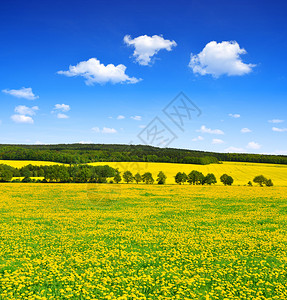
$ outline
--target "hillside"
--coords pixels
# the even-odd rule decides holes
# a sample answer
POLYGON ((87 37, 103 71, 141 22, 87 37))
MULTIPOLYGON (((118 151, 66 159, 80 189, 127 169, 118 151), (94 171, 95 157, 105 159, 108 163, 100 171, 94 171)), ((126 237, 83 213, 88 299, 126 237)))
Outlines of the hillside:
POLYGON ((98 144, 68 144, 46 145, 8 145, 2 144, 0 147, 0 159, 7 160, 23 160, 46 161, 65 163, 79 163, 102 162, 154 162, 175 163, 194 164, 205 165, 222 161, 248 162, 282 164, 287 164, 287 156, 281 155, 271 155, 231 153, 221 153, 182 149, 170 148, 161 148, 143 145, 98 144))

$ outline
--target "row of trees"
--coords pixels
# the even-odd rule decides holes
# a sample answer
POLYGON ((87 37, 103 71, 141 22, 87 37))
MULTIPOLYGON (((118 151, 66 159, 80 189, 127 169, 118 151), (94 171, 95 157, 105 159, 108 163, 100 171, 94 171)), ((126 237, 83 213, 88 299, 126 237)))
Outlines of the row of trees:
MULTIPOLYGON (((134 175, 129 171, 125 171, 122 176, 119 171, 107 165, 103 166, 77 165, 63 166, 65 165, 40 166, 28 165, 18 169, 4 164, 0 164, 0 181, 5 182, 11 181, 13 177, 24 177, 23 182, 31 182, 30 177, 44 177, 44 182, 56 182, 69 183, 67 182, 84 183, 88 182, 95 183, 106 183, 108 178, 113 178, 112 182, 118 183, 122 182, 130 183, 134 182, 138 183, 142 182, 146 184, 153 184, 155 181, 151 172, 146 172, 142 175, 138 173, 134 175)), ((208 173, 205 177, 203 173, 193 169, 188 175, 183 172, 179 172, 174 176, 176 184, 183 184, 187 182, 194 185, 209 185, 217 183, 217 179, 213 173, 208 173)), ((262 175, 254 177, 253 182, 262 186, 273 186, 273 181, 262 175)), ((220 178, 220 181, 225 185, 232 185, 234 181, 232 177, 227 174, 223 174, 220 178)), ((157 175, 156 182, 159 184, 165 184, 167 177, 161 170, 157 175)), ((247 184, 251 187, 252 183, 250 180, 247 184)), ((37 182, 42 182, 38 178, 37 182)))
MULTIPOLYGON (((142 175, 141 175, 138 173, 136 173, 133 177, 133 174, 129 171, 125 171, 123 174, 123 176, 120 175, 120 172, 118 172, 114 178, 114 181, 117 183, 121 182, 122 180, 127 183, 131 183, 135 181, 138 185, 139 182, 142 182, 146 184, 153 184, 155 180, 150 172, 146 172, 142 175)), ((158 184, 165 184, 167 176, 166 178, 166 175, 161 171, 160 171, 157 176, 157 178, 156 180, 158 184)))
POLYGON ((183 184, 186 182, 190 183, 189 184, 197 185, 201 185, 208 184, 209 185, 217 183, 217 181, 215 175, 212 173, 208 173, 205 177, 201 172, 194 170, 187 175, 186 173, 182 172, 178 172, 175 177, 175 182, 178 184, 183 184))
POLYGON ((0 145, 0 159, 13 160, 34 160, 51 161, 72 164, 77 164, 102 161, 107 162, 111 161, 124 162, 163 162, 174 163, 203 164, 218 163, 218 161, 228 161, 249 162, 266 163, 287 164, 287 156, 281 155, 269 155, 242 153, 221 153, 171 148, 162 148, 143 145, 128 145, 106 144, 59 144, 57 145, 0 145))
MULTIPOLYGON (((49 182, 70 183, 68 182, 83 183, 89 182, 98 183, 106 183, 108 178, 114 177, 118 172, 117 170, 107 165, 105 166, 76 165, 65 166, 63 165, 41 166, 37 166, 29 165, 25 167, 19 169, 15 168, 2 164, 0 166, 0 181, 4 182, 11 181, 13 177, 24 177, 23 182, 31 182, 30 177, 44 177, 44 182, 49 182)), ((39 182, 41 180, 36 180, 39 182)))

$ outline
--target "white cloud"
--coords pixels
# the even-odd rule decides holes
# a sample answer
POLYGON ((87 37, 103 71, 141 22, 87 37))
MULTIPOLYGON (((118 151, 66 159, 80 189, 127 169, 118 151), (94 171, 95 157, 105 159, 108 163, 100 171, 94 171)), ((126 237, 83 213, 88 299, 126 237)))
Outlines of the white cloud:
POLYGON ((253 131, 248 128, 242 128, 241 131, 241 133, 249 133, 253 131))
POLYGON ((135 50, 134 49, 133 55, 136 59, 137 62, 141 65, 149 65, 151 61, 151 58, 161 50, 166 49, 164 50, 170 51, 177 45, 175 41, 173 41, 165 39, 161 36, 155 35, 151 36, 143 35, 133 39, 128 35, 127 34, 124 38, 124 42, 129 46, 134 46, 135 50))
POLYGON ((107 134, 113 133, 117 133, 117 131, 113 128, 108 128, 104 127, 102 130, 102 133, 109 133, 107 134))
POLYGON ((34 120, 29 116, 18 114, 14 114, 16 115, 12 115, 11 118, 15 123, 22 123, 33 124, 34 122, 34 120))
POLYGON ((235 41, 225 41, 218 43, 215 41, 210 41, 199 54, 195 55, 191 53, 191 57, 190 61, 189 66, 195 74, 205 75, 209 74, 216 78, 220 76, 225 74, 229 76, 242 75, 250 73, 255 65, 253 64, 246 64, 241 61, 240 55, 247 53, 245 49, 240 48, 239 44, 235 41))
POLYGON ((213 134, 222 135, 225 133, 222 130, 218 129, 213 129, 215 130, 206 127, 205 125, 202 125, 200 129, 198 130, 197 131, 197 132, 206 133, 213 134))
POLYGON ((67 119, 70 117, 67 115, 62 113, 58 113, 57 116, 58 119, 67 119))
POLYGON ((270 123, 279 124, 277 123, 282 123, 285 121, 283 120, 278 119, 275 119, 267 121, 270 123))
POLYGON ((142 119, 142 117, 140 116, 131 116, 131 119, 138 121, 141 121, 142 119))
POLYGON ((102 131, 99 127, 93 127, 92 130, 97 133, 112 134, 117 133, 117 130, 113 128, 111 128, 103 127, 102 131))
POLYGON ((66 112, 70 110, 71 109, 69 105, 63 104, 57 104, 54 106, 54 110, 59 110, 63 112, 66 112))
POLYGON ((222 144, 225 142, 223 140, 219 139, 213 139, 212 142, 212 144, 222 144))
POLYGON ((205 139, 201 136, 199 136, 197 137, 192 139, 193 142, 204 140, 205 139))
POLYGON ((277 152, 276 150, 274 154, 277 155, 287 155, 287 150, 277 150, 277 152))
POLYGON ((114 83, 136 83, 141 80, 134 77, 129 77, 125 72, 127 67, 121 64, 116 66, 112 64, 105 65, 101 64, 99 60, 95 58, 88 59, 90 60, 80 62, 75 66, 70 65, 68 71, 59 71, 56 73, 71 77, 77 76, 81 76, 86 79, 85 83, 88 85, 92 85, 95 83, 104 84, 108 82, 114 83))
POLYGON ((77 143, 82 144, 92 144, 93 142, 89 140, 87 141, 80 141, 77 143))
POLYGON ((17 90, 15 89, 6 89, 2 90, 2 92, 16 97, 19 98, 24 98, 30 100, 34 100, 39 98, 39 96, 37 96, 32 92, 32 88, 28 88, 22 87, 22 88, 17 90))
POLYGON ((119 120, 125 119, 125 116, 121 115, 118 115, 117 118, 119 120))
POLYGON ((241 148, 231 146, 227 148, 226 147, 225 152, 232 153, 241 153, 245 151, 243 150, 245 149, 241 148))
POLYGON ((139 125, 139 128, 143 128, 142 129, 146 127, 146 125, 139 125))
POLYGON ((246 148, 251 149, 260 149, 261 147, 262 146, 258 143, 254 142, 249 142, 247 146, 246 147, 246 148))
POLYGON ((242 116, 239 114, 229 114, 230 117, 235 118, 239 118, 242 116))
POLYGON ((28 115, 32 116, 35 115, 37 110, 39 110, 39 107, 38 106, 34 106, 30 108, 26 106, 22 105, 20 105, 15 107, 15 112, 21 115, 28 115))
POLYGON ((287 132, 287 128, 282 128, 272 127, 272 130, 276 132, 287 132))

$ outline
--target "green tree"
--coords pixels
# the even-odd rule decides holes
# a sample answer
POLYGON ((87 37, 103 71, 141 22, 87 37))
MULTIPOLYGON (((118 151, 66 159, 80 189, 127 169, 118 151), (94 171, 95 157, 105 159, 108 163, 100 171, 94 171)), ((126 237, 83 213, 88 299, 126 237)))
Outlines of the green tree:
POLYGON ((213 173, 209 173, 204 177, 203 184, 207 184, 209 185, 217 183, 217 181, 215 175, 213 173))
POLYGON ((122 178, 119 172, 116 172, 118 173, 114 176, 114 180, 117 184, 118 183, 122 180, 122 178))
POLYGON ((33 180, 29 177, 24 177, 22 180, 23 183, 31 183, 32 181, 33 180))
POLYGON ((142 181, 142 176, 138 173, 136 173, 134 177, 135 180, 137 184, 142 181))
POLYGON ((125 171, 123 175, 123 178, 126 183, 133 182, 134 178, 131 172, 129 171, 125 171))
POLYGON ((165 184, 167 176, 166 178, 166 175, 161 171, 160 171, 157 176, 157 180, 158 184, 165 184))
POLYGON ((142 177, 143 182, 147 184, 153 184, 154 182, 154 180, 152 174, 149 172, 147 172, 143 174, 142 177))
POLYGON ((184 184, 187 180, 188 177, 184 171, 182 174, 182 178, 181 182, 184 184))
POLYGON ((183 173, 179 172, 175 175, 175 181, 177 184, 181 184, 183 179, 183 173))
POLYGON ((225 185, 232 185, 234 180, 233 179, 232 177, 226 174, 224 174, 220 177, 220 181, 225 185))
POLYGON ((268 179, 265 184, 266 184, 266 186, 270 187, 274 185, 271 179, 268 179))
POLYGON ((258 175, 260 176, 256 176, 253 180, 254 183, 258 183, 261 187, 265 184, 266 184, 267 180, 267 178, 262 175, 258 175))

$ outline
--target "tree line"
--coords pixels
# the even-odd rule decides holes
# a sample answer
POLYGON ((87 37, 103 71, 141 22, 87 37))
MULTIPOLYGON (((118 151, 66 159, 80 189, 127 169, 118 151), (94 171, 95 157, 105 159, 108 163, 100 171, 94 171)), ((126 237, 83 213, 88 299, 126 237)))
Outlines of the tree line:
POLYGON ((171 148, 162 148, 144 145, 84 144, 61 144, 57 145, 0 145, 0 159, 5 160, 23 160, 50 161, 69 164, 82 164, 92 162, 156 162, 196 164, 204 165, 224 161, 247 162, 264 163, 287 164, 287 156, 281 155, 269 155, 241 153, 220 153, 181 149, 171 148))
MULTIPOLYGON (((24 167, 20 168, 15 168, 4 164, 0 164, 0 181, 5 182, 11 181, 15 177, 25 177, 21 180, 24 182, 34 182, 32 181, 41 182, 73 183, 84 183, 88 182, 95 183, 106 183, 108 178, 114 177, 118 172, 117 170, 107 165, 105 166, 76 165, 65 166, 63 165, 41 166, 35 166, 30 164, 24 167), (30 177, 44 177, 43 181, 39 179, 34 180, 30 177)), ((20 181, 18 178, 13 181, 20 181)))
MULTIPOLYGON (((156 181, 159 184, 165 184, 167 177, 163 171, 160 171, 157 176, 156 180, 154 180, 153 176, 151 172, 145 172, 144 174, 136 173, 134 176, 131 171, 125 171, 122 176, 120 171, 107 165, 103 166, 79 165, 71 165, 67 166, 63 165, 37 166, 30 164, 20 168, 16 168, 4 164, 0 164, 0 182, 9 182, 15 177, 24 177, 21 182, 42 182, 71 183, 108 183, 118 183, 122 182, 129 183, 136 182, 137 184, 141 182, 148 184, 152 184, 156 181), (36 179, 34 180, 30 177, 42 177, 45 179, 36 179)), ((214 173, 209 173, 206 175, 196 170, 192 170, 188 175, 183 172, 178 172, 174 177, 176 184, 183 184, 187 182, 194 185, 209 185, 218 183, 214 173)), ((273 181, 262 175, 254 177, 253 182, 263 186, 273 186, 273 181)), ((234 181, 232 177, 228 174, 224 174, 220 177, 220 181, 225 185, 232 185, 234 181)), ((250 180, 247 185, 252 186, 252 182, 250 180)), ((14 179, 14 181, 20 181, 20 179, 14 179)))

